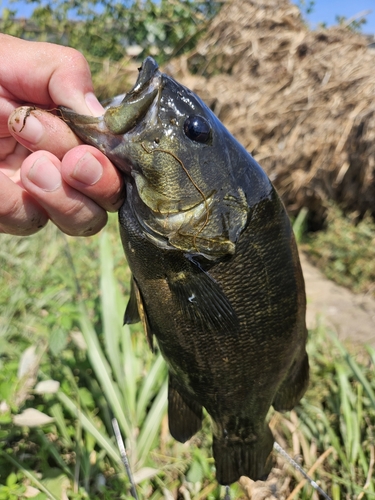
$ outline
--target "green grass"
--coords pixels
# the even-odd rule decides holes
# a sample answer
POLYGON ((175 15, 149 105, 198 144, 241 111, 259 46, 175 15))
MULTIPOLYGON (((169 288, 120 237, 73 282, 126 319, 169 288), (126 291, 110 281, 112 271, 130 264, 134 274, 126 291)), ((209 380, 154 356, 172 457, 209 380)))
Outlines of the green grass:
POLYGON ((332 205, 328 207, 327 212, 326 229, 318 232, 305 235, 301 238, 305 243, 304 247, 307 251, 311 260, 323 271, 326 276, 341 285, 350 288, 355 292, 370 293, 375 296, 375 222, 369 215, 356 223, 353 216, 343 214, 340 209, 332 205))
MULTIPOLYGON (((37 235, 23 239, 1 235, 0 275, 0 500, 24 498, 28 490, 38 494, 33 498, 110 499, 130 498, 129 483, 121 463, 111 424, 112 417, 116 416, 123 434, 140 497, 154 500, 181 495, 185 498, 214 500, 224 496, 223 488, 215 483, 209 419, 205 419, 203 430, 187 445, 176 443, 168 433, 166 415, 166 368, 159 354, 152 355, 140 326, 122 327, 122 319, 129 292, 129 276, 113 215, 106 230, 98 236, 88 239, 65 238, 52 225, 37 235), (26 412, 29 408, 40 411, 32 417, 26 412)), ((370 348, 353 356, 323 327, 310 332, 309 347, 312 374, 310 388, 299 406, 289 414, 270 413, 271 426, 278 441, 293 456, 299 456, 305 469, 315 466, 314 478, 334 499, 375 499, 374 471, 375 423, 375 351, 370 348)), ((271 477, 282 497, 287 499, 303 478, 278 456, 271 477)), ((318 498, 310 486, 305 484, 292 498, 307 500, 318 498)), ((238 482, 231 487, 231 498, 247 498, 238 482)))

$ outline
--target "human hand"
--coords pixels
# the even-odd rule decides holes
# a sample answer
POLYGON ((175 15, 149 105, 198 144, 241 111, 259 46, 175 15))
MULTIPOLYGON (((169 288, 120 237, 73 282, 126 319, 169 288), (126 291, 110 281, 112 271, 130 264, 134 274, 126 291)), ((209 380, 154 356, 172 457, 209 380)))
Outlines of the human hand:
POLYGON ((0 232, 26 236, 38 231, 50 219, 64 232, 71 235, 90 235, 99 231, 107 222, 107 211, 117 211, 123 200, 122 189, 123 183, 121 175, 104 155, 93 147, 80 144, 79 140, 61 119, 41 109, 30 110, 30 107, 18 107, 27 104, 46 109, 53 109, 63 105, 83 114, 102 115, 103 109, 94 96, 89 68, 83 56, 73 49, 51 44, 25 41, 0 33, 0 232))

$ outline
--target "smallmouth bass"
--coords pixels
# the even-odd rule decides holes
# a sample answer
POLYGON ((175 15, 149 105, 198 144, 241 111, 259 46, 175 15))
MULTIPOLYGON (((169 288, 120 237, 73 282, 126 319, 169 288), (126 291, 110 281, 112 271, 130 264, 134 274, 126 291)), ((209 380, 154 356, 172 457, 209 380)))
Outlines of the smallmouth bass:
POLYGON ((268 177, 248 152, 234 139, 208 107, 193 93, 159 70, 155 61, 149 57, 143 62, 136 84, 121 102, 115 101, 100 118, 80 115, 61 107, 63 118, 83 141, 100 149, 123 172, 126 183, 126 200, 119 212, 120 232, 125 253, 132 273, 131 294, 125 314, 125 323, 142 321, 151 349, 155 337, 169 368, 168 412, 170 432, 175 439, 184 443, 201 428, 203 406, 212 417, 213 447, 218 482, 227 486, 244 475, 256 480, 266 478, 272 466, 273 436, 266 422, 266 415, 271 405, 277 410, 291 410, 306 391, 309 369, 306 351, 305 300, 304 283, 293 233, 285 208, 268 177))

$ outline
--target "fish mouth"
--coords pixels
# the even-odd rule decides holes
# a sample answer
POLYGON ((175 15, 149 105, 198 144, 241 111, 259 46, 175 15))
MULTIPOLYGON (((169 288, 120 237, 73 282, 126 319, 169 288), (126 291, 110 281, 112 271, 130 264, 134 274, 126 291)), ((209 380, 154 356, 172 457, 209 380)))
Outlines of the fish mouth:
POLYGON ((119 169, 129 172, 129 166, 123 161, 119 162, 118 155, 112 153, 123 141, 123 136, 141 123, 146 114, 150 113, 149 122, 155 121, 157 110, 158 97, 160 93, 162 76, 155 60, 148 56, 142 64, 137 80, 134 86, 125 96, 121 103, 116 106, 107 106, 105 113, 99 117, 78 114, 68 108, 61 106, 59 108, 63 119, 81 140, 88 144, 93 145, 109 157, 119 169))
POLYGON ((124 134, 130 131, 135 125, 141 121, 155 100, 155 98, 158 93, 160 85, 160 79, 161 75, 156 62, 153 58, 147 57, 141 66, 137 80, 133 88, 124 98, 121 104, 116 107, 109 107, 104 114, 104 121, 109 131, 115 134, 124 134))

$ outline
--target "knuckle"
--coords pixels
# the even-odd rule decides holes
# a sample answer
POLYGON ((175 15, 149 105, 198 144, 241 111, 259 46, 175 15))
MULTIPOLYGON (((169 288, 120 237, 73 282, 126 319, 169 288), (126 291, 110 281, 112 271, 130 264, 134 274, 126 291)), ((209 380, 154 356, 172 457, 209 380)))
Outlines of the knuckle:
POLYGON ((93 220, 91 224, 85 228, 85 230, 80 234, 83 236, 91 236, 99 232, 106 225, 107 221, 107 216, 105 212, 104 211, 104 216, 101 217, 93 220))
POLYGON ((86 210, 85 209, 88 203, 85 203, 83 195, 79 193, 77 193, 74 197, 70 197, 69 201, 64 208, 63 214, 64 218, 70 218, 75 219, 81 212, 86 210))
POLYGON ((25 236, 33 234, 37 232, 47 224, 48 220, 45 214, 42 213, 35 210, 30 213, 25 212, 24 207, 20 207, 16 201, 4 207, 2 204, 0 215, 0 232, 10 234, 21 236, 25 236))
POLYGON ((81 68, 88 69, 89 68, 88 63, 86 59, 82 53, 75 49, 66 46, 64 54, 65 63, 69 64, 70 69, 71 68, 75 68, 79 67, 81 68))
POLYGON ((94 202, 92 200, 88 200, 84 195, 77 193, 78 194, 69 200, 69 205, 65 207, 64 211, 54 218, 54 223, 65 233, 72 236, 90 236, 95 234, 103 228, 106 223, 107 217, 106 212, 94 202))

